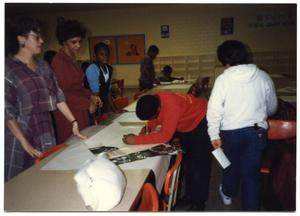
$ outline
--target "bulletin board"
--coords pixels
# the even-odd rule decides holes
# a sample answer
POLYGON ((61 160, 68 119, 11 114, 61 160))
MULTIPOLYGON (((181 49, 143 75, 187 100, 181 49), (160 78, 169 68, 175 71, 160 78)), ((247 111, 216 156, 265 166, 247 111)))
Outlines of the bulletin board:
POLYGON ((89 37, 89 48, 90 58, 93 62, 95 60, 94 47, 97 43, 102 42, 103 42, 109 46, 110 54, 109 60, 109 64, 117 64, 117 49, 116 38, 113 36, 101 36, 97 37, 89 37))
POLYGON ((118 51, 118 63, 121 64, 134 64, 139 63, 142 58, 143 58, 145 51, 145 36, 143 35, 124 35, 126 36, 121 36, 117 37, 118 51))
POLYGON ((145 35, 141 34, 137 34, 135 35, 129 35, 109 36, 105 36, 89 37, 89 48, 90 58, 91 60, 95 60, 94 49, 95 44, 99 42, 103 42, 107 44, 109 46, 110 50, 110 54, 109 63, 112 64, 138 64, 143 57, 145 52, 145 35))

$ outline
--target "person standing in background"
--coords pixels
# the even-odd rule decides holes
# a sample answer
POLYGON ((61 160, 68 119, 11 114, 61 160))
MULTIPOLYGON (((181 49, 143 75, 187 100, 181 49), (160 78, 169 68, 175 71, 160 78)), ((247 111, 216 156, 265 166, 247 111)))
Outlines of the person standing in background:
POLYGON ((218 47, 217 54, 220 61, 226 68, 222 74, 215 81, 209 101, 208 106, 207 118, 208 122, 208 132, 210 136, 212 146, 216 149, 222 147, 231 164, 223 172, 222 183, 219 188, 219 192, 225 205, 230 205, 232 202, 231 198, 237 195, 240 183, 241 183, 242 210, 247 211, 258 211, 260 208, 260 197, 261 179, 260 170, 262 153, 267 143, 266 133, 268 126, 266 121, 268 116, 276 112, 277 104, 277 99, 273 82, 267 73, 259 69, 256 65, 247 63, 248 53, 244 44, 239 41, 231 40, 225 42, 218 47))
POLYGON ((154 65, 153 61, 159 53, 159 50, 157 46, 153 45, 152 45, 148 48, 148 52, 147 53, 140 63, 140 69, 139 86, 140 90, 144 90, 153 88, 154 86, 154 84, 159 84, 159 82, 156 78, 156 74, 154 65))
POLYGON ((113 70, 112 66, 108 64, 110 51, 108 45, 102 42, 99 42, 94 47, 94 52, 96 59, 95 63, 90 64, 86 71, 86 76, 88 81, 89 87, 93 94, 99 96, 103 103, 100 113, 101 111, 101 115, 110 111, 117 112, 116 108, 114 106, 111 93, 112 84, 112 76, 113 70))
MULTIPOLYGON (((76 61, 76 57, 79 51, 81 44, 81 40, 85 37, 86 31, 84 27, 76 20, 65 20, 61 17, 57 22, 56 34, 59 44, 63 46, 55 56, 52 62, 52 66, 56 75, 59 85, 62 89, 66 98, 66 101, 72 112, 73 112, 81 130, 89 126, 89 121, 88 112, 94 113, 98 106, 101 106, 101 101, 99 97, 92 94, 86 89, 85 89, 83 84, 84 80, 84 74, 76 61)), ((58 141, 61 143, 65 141, 71 134, 71 129, 68 123, 59 112, 55 112, 54 115, 57 129, 58 141)))
POLYGON ((64 94, 58 85, 54 74, 50 66, 44 61, 35 58, 41 51, 44 41, 41 35, 40 25, 37 20, 27 17, 21 17, 7 23, 6 36, 10 40, 6 47, 6 53, 10 53, 5 62, 5 121, 6 125, 5 132, 5 182, 29 167, 34 163, 34 158, 39 158, 46 151, 56 145, 56 142, 53 127, 53 123, 49 112, 58 109, 61 114, 70 127, 73 134, 83 139, 87 137, 80 134, 78 124, 75 118, 65 102, 64 94))

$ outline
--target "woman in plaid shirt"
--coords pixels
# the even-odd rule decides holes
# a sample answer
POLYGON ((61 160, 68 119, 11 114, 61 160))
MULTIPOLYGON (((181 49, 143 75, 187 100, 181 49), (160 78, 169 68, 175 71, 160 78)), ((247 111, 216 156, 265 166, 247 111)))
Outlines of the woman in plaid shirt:
POLYGON ((39 21, 29 18, 24 17, 9 23, 6 37, 10 40, 6 46, 9 56, 5 61, 5 120, 6 124, 5 137, 5 182, 33 164, 34 158, 41 157, 43 152, 56 145, 55 135, 54 134, 53 125, 49 111, 59 109, 72 125, 72 130, 74 134, 81 138, 87 138, 79 133, 79 128, 76 120, 65 102, 64 94, 58 85, 55 77, 51 69, 47 63, 41 60, 38 60, 34 57, 41 52, 42 45, 44 42, 40 32, 39 21))

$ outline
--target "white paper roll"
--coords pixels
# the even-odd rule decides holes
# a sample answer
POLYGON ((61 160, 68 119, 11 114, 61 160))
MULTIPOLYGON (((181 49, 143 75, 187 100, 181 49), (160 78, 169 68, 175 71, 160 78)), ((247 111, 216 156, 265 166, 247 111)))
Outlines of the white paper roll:
POLYGON ((218 148, 213 151, 212 152, 212 153, 223 168, 224 169, 228 167, 231 163, 230 162, 226 156, 221 148, 218 148))

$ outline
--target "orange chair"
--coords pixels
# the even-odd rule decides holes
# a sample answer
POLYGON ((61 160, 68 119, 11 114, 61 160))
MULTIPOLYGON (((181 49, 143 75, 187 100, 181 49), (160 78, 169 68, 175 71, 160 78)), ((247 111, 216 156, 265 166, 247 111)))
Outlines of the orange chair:
POLYGON ((172 207, 176 204, 177 194, 178 184, 178 180, 180 172, 181 165, 182 159, 182 154, 183 153, 179 152, 174 163, 170 169, 168 171, 165 178, 164 186, 163 191, 164 189, 164 194, 165 200, 163 200, 163 207, 165 211, 171 211, 172 207))
POLYGON ((120 96, 123 96, 124 88, 124 79, 120 79, 118 80, 114 80, 113 79, 112 84, 117 84, 118 87, 120 91, 120 96))
POLYGON ((144 90, 140 90, 140 91, 135 92, 133 96, 133 99, 136 100, 140 97, 138 96, 140 96, 146 92, 144 90))
POLYGON ((159 209, 159 197, 155 187, 150 183, 145 183, 143 186, 139 206, 138 206, 136 211, 158 211, 159 209))
POLYGON ((95 122, 96 125, 100 124, 101 121, 104 121, 108 119, 108 116, 105 114, 100 115, 97 119, 96 117, 95 122))
POLYGON ((37 158, 34 160, 35 164, 39 163, 39 162, 54 152, 58 151, 60 149, 66 145, 64 144, 61 144, 57 145, 49 149, 43 153, 42 157, 38 158, 37 158))
MULTIPOLYGON (((268 120, 269 128, 267 135, 269 140, 280 140, 291 139, 296 137, 296 121, 284 120, 268 120)), ((270 173, 270 161, 267 159, 263 159, 261 169, 261 173, 268 174, 270 173)))
POLYGON ((129 101, 128 97, 120 97, 116 98, 113 102, 115 107, 118 111, 121 111, 124 107, 128 106, 129 102, 129 101))

